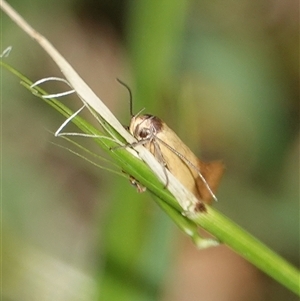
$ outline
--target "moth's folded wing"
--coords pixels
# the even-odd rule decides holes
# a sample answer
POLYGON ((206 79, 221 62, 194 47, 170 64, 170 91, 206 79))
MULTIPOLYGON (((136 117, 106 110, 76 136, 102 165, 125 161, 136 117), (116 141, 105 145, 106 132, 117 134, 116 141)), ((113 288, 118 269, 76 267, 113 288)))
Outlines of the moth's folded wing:
MULTIPOLYGON (((199 160, 199 164, 198 166, 201 173, 205 179, 212 192, 215 194, 225 169, 225 167, 222 161, 214 161, 206 163, 199 160)), ((200 176, 199 176, 196 181, 197 188, 202 200, 206 203, 210 204, 213 198, 211 193, 208 189, 207 186, 201 178, 200 176)))

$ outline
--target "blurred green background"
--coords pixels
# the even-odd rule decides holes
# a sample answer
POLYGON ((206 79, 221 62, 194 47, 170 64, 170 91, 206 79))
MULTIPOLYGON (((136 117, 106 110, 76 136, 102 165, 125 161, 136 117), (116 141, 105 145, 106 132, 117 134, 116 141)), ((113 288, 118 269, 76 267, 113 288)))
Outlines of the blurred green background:
MULTIPOLYGON (((191 1, 151 0, 131 1, 77 0, 59 1, 15 0, 9 2, 32 26, 46 36, 68 60, 98 95, 125 125, 130 120, 127 91, 114 80, 119 77, 133 88, 135 113, 145 106, 145 112, 158 115, 204 160, 222 159, 226 165, 226 173, 218 193, 219 202, 213 205, 295 265, 299 266, 299 4, 295 1, 191 1)), ((166 301, 193 300, 298 300, 296 296, 265 276, 226 247, 197 251, 191 242, 154 203, 150 193, 139 194, 123 178, 97 168, 52 143, 63 144, 62 140, 52 135, 64 120, 61 116, 22 87, 14 76, 2 68, 1 72, 2 152, 2 276, 4 301, 85 300, 161 300, 166 301)), ((61 75, 55 65, 34 41, 29 38, 1 11, 1 53, 7 46, 13 46, 13 52, 4 60, 34 81, 44 77, 61 75)), ((75 109, 80 106, 76 97, 68 97, 65 101, 75 109)), ((49 84, 45 86, 49 92, 64 90, 64 86, 49 84)), ((93 143, 86 138, 85 145, 93 149, 93 143)))

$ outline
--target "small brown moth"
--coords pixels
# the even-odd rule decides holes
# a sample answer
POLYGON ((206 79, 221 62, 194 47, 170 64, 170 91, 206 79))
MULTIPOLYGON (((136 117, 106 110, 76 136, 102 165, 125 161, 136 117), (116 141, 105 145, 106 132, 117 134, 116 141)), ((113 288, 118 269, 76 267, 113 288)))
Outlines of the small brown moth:
MULTIPOLYGON (((200 202, 210 203, 214 198, 216 201, 215 193, 224 171, 224 164, 220 161, 215 161, 206 163, 198 159, 194 154, 168 126, 159 118, 155 116, 147 114, 141 115, 137 114, 133 116, 132 109, 132 96, 130 88, 118 79, 118 81, 127 88, 130 94, 130 106, 131 120, 129 128, 130 133, 139 141, 132 145, 142 144, 148 149, 161 164, 166 168, 190 191, 191 191, 200 202)), ((166 187, 168 184, 168 178, 166 173, 166 187)))

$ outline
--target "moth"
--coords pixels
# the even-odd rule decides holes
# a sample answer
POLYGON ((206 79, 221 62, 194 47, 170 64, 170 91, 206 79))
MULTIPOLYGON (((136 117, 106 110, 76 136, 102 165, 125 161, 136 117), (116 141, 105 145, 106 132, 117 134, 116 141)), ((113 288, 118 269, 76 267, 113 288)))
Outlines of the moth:
MULTIPOLYGON (((118 81, 127 88, 130 94, 130 107, 131 119, 129 127, 129 131, 138 141, 132 145, 141 144, 148 149, 164 168, 169 170, 188 190, 192 192, 199 201, 209 204, 214 199, 216 200, 215 193, 224 172, 224 164, 220 161, 204 162, 198 159, 194 153, 190 149, 176 134, 173 130, 168 127, 161 119, 156 116, 148 114, 132 114, 132 96, 130 88, 118 79, 118 81)), ((168 178, 166 173, 166 187, 168 184, 168 178)))

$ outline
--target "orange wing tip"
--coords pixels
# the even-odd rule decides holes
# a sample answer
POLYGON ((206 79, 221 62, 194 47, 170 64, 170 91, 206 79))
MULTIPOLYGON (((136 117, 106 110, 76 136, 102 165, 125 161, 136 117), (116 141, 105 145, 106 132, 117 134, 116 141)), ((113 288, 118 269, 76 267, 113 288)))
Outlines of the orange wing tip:
POLYGON ((198 191, 203 201, 208 204, 212 201, 213 197, 212 193, 215 194, 225 170, 225 166, 223 162, 221 161, 214 161, 206 163, 199 160, 199 168, 201 173, 207 182, 205 184, 202 179, 199 177, 197 180, 197 185, 198 191), (211 191, 207 188, 207 184, 208 185, 211 191))

